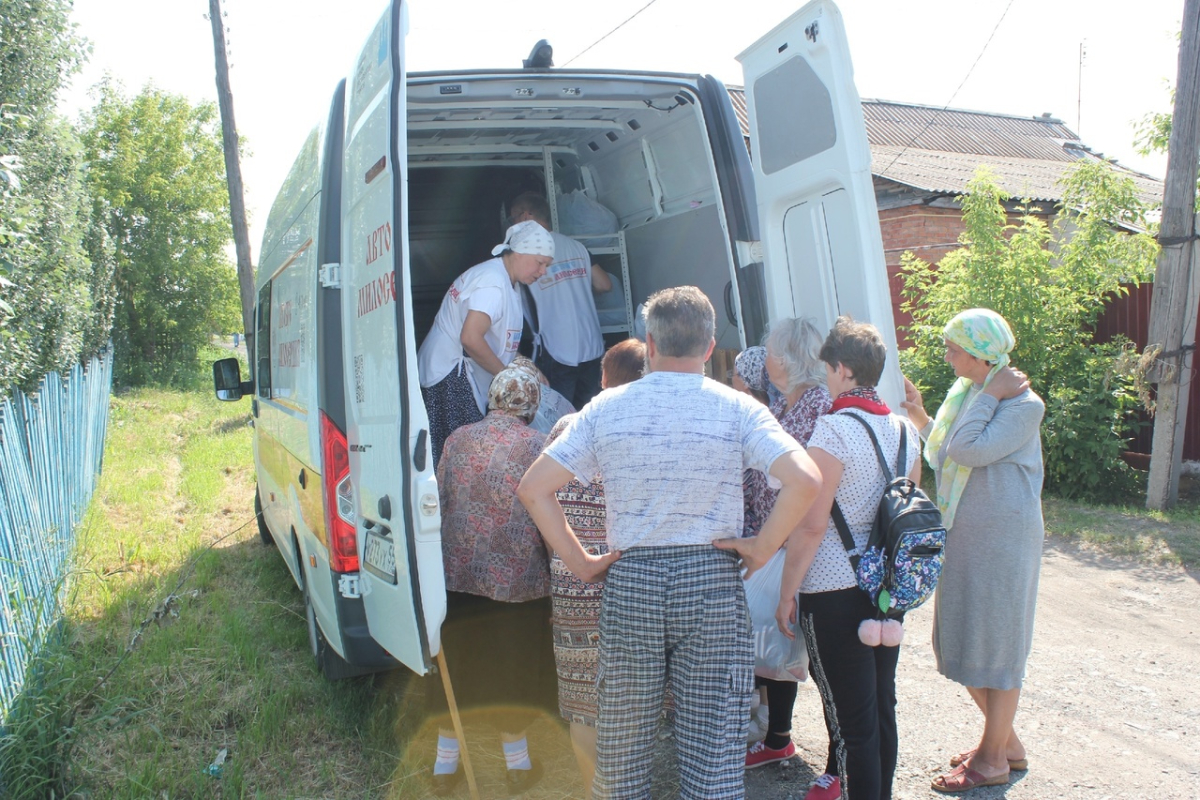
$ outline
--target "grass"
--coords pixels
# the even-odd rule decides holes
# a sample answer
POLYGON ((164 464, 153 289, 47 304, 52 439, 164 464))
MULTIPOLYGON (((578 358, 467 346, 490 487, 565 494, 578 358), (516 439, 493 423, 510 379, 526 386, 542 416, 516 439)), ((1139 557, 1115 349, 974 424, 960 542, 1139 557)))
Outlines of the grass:
MULTIPOLYGON (((318 675, 309 652, 302 597, 276 550, 261 543, 252 517, 254 483, 249 402, 219 403, 210 392, 140 389, 113 396, 103 473, 80 535, 59 647, 47 648, 37 668, 41 690, 26 695, 22 714, 13 713, 0 747, 0 797, 31 798, 262 797, 412 798, 426 795, 423 776, 432 762, 436 724, 423 719, 424 682, 405 670, 333 683, 318 675), (218 778, 207 771, 222 749, 228 754, 218 778)), ((531 746, 547 763, 548 779, 529 798, 583 797, 565 729, 549 713, 530 730, 531 746)), ((503 796, 503 764, 495 732, 481 720, 468 721, 467 735, 483 796, 503 796)))
POLYGON ((379 693, 370 680, 333 685, 318 676, 309 660, 301 597, 277 553, 259 542, 251 511, 254 485, 248 403, 220 404, 209 394, 138 390, 114 398, 104 474, 91 510, 90 533, 80 550, 80 571, 67 614, 71 632, 72 670, 86 674, 91 684, 111 672, 99 690, 104 714, 85 714, 72 765, 73 788, 80 794, 118 798, 174 796, 369 796, 362 787, 392 785, 391 729, 380 720, 402 715, 403 691, 379 693), (206 770, 223 748, 229 754, 218 779, 206 770))
POLYGON ((1153 512, 1137 506, 1093 506, 1046 496, 1043 501, 1047 532, 1082 545, 1108 554, 1129 557, 1145 563, 1174 564, 1190 569, 1200 568, 1200 503, 1197 496, 1198 487, 1186 480, 1181 484, 1181 502, 1176 508, 1166 512, 1153 512))
MULTIPOLYGON (((61 637, 35 666, 41 691, 27 694, 0 744, 0 796, 27 797, 409 798, 426 796, 423 777, 432 760, 435 723, 422 718, 424 682, 404 670, 331 684, 316 672, 309 654, 301 596, 276 551, 260 543, 251 512, 254 485, 248 403, 218 403, 209 393, 143 389, 114 396, 103 475, 82 529, 61 637), (217 778, 206 770, 223 748, 229 756, 217 778)), ((1136 508, 1094 507, 1047 497, 1044 504, 1049 532, 1091 548, 1144 561, 1200 566, 1200 508, 1188 486, 1185 506, 1163 515, 1136 508)), ((549 713, 530 729, 531 749, 547 763, 547 778, 527 797, 538 799, 585 797, 563 725, 549 713)), ((483 798, 503 796, 503 764, 492 728, 477 718, 466 729, 483 798)))

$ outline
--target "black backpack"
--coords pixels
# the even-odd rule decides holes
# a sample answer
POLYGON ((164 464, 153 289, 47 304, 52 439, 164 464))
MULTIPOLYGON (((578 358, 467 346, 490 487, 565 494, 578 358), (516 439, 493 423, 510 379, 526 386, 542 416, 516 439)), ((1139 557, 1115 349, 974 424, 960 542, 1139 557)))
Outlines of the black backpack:
POLYGON ((872 427, 857 414, 846 413, 865 428, 873 444, 886 483, 865 550, 861 556, 852 554, 856 546, 841 510, 835 501, 831 510, 831 515, 847 552, 859 587, 868 594, 880 617, 898 619, 907 611, 918 607, 933 594, 943 566, 946 531, 939 508, 904 472, 907 456, 907 426, 902 424, 895 474, 889 467, 872 427))

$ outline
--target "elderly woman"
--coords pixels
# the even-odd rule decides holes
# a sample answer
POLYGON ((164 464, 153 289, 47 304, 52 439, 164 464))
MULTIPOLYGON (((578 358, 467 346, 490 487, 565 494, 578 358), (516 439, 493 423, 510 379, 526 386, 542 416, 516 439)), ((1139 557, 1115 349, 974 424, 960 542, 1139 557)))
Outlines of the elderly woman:
MULTIPOLYGON (((554 654, 557 670, 560 714, 570 724, 571 738, 585 785, 590 787, 594 778, 596 755, 598 640, 603 583, 582 583, 555 553, 550 560, 554 654)), ((586 486, 575 478, 556 493, 570 526, 585 549, 596 555, 607 554, 605 496, 602 481, 598 478, 586 486)), ((638 339, 627 339, 608 349, 601 362, 601 389, 609 389, 624 385, 640 378, 644 370, 645 344, 638 339)), ((574 415, 568 415, 559 420, 548 437, 547 444, 563 433, 574 415)))
POLYGON ((751 395, 769 407, 779 399, 780 393, 769 380, 766 368, 767 351, 765 346, 758 345, 746 348, 736 356, 731 382, 733 388, 751 395))
POLYGON ((905 408, 926 439, 925 457, 936 473, 938 501, 948 531, 944 565, 935 600, 933 647, 940 673, 963 685, 984 715, 984 729, 978 745, 951 758, 952 771, 934 780, 932 789, 949 793, 1008 783, 1009 771, 1027 769, 1026 751, 1013 726, 1031 642, 1044 531, 1040 497, 1043 477, 1040 425, 1044 414, 1044 402, 1032 391, 1025 375, 1009 365, 1009 353, 1016 344, 1009 325, 1000 315, 988 309, 972 309, 955 316, 944 328, 946 359, 957 377, 933 420, 927 415, 918 389, 907 379, 905 408))
MULTIPOLYGON (((870 427, 886 456, 896 464, 902 432, 911 444, 906 449, 906 461, 893 471, 917 481, 920 476, 916 431, 908 421, 891 413, 874 390, 884 367, 886 348, 877 328, 840 316, 818 354, 825 365, 826 384, 833 401, 830 413, 818 419, 808 443, 808 454, 821 470, 823 486, 801 523, 787 539, 787 553, 777 616, 781 630, 790 637, 797 621, 810 656, 810 673, 821 694, 835 758, 830 766, 837 769, 842 796, 854 800, 890 800, 898 747, 895 708, 895 678, 899 647, 869 646, 858 637, 859 624, 876 613, 868 596, 858 586, 848 555, 830 515, 835 500, 847 523, 859 553, 865 547, 886 482, 865 424, 870 427)), ((737 550, 752 569, 766 562, 780 543, 759 537, 721 541, 718 547, 737 550)))
POLYGON ((422 392, 429 417, 432 450, 435 467, 440 460, 445 439, 460 426, 480 420, 486 408, 488 388, 492 380, 516 355, 523 324, 522 300, 517 283, 531 284, 543 275, 553 260, 554 244, 548 232, 533 220, 511 225, 503 242, 491 250, 494 258, 469 268, 453 282, 419 351, 418 367, 422 392))
MULTIPOLYGON (((509 791, 516 793, 533 785, 541 776, 541 764, 530 759, 524 730, 533 719, 529 707, 539 705, 542 687, 550 680, 551 648, 546 620, 550 615, 550 576, 547 553, 539 532, 516 496, 517 484, 544 446, 544 436, 528 426, 539 404, 539 382, 523 369, 501 369, 490 384, 487 417, 459 428, 448 436, 437 471, 442 513, 442 538, 448 615, 442 629, 442 643, 460 707, 499 706, 504 708, 501 725, 509 791)), ((461 778, 458 742, 452 730, 440 728, 432 788, 439 794, 450 791, 461 778)), ((434 713, 447 710, 440 682, 434 679, 427 690, 434 713)))
MULTIPOLYGON (((824 385, 826 372, 819 356, 823 338, 810 319, 786 319, 773 326, 763 347, 762 372, 777 393, 769 408, 785 430, 803 446, 807 446, 818 419, 830 410, 832 399, 824 385)), ((758 677, 756 683, 767 688, 768 731, 765 739, 750 746, 746 756, 746 768, 753 768, 791 758, 796 752, 791 736, 791 721, 798 683, 758 677)), ((745 536, 756 536, 775 503, 778 492, 770 487, 764 473, 749 469, 744 484, 746 504, 743 530, 745 536)), ((748 351, 744 351, 735 362, 735 373, 749 373, 746 367, 739 363, 748 351)), ((753 373, 740 376, 748 387, 753 385, 753 373)))
POLYGON ((530 358, 518 354, 508 366, 525 370, 539 381, 541 397, 535 417, 530 423, 531 427, 544 434, 549 434, 558 420, 569 414, 573 414, 576 410, 565 397, 551 387, 547 378, 530 358))

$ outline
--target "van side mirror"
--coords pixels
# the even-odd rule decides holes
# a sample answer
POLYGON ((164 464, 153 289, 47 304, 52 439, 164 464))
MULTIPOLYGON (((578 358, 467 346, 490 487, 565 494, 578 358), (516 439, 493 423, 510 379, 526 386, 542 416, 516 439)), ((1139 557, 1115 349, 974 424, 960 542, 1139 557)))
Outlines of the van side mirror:
POLYGON ((213 377, 215 393, 218 400, 227 401, 235 401, 252 392, 253 388, 251 382, 241 382, 240 365, 237 358, 231 357, 213 362, 213 377))

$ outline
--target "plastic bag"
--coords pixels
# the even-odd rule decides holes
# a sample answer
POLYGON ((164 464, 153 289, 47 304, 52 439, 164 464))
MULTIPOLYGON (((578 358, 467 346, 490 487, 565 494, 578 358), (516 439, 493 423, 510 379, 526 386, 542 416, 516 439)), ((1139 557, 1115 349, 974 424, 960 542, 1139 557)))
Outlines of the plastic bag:
POLYGON ((558 197, 558 221, 563 233, 570 235, 583 236, 615 233, 618 229, 618 221, 616 215, 609 209, 589 197, 579 189, 558 197))
POLYGON ((745 582, 745 590, 752 621, 755 650, 755 674, 760 677, 782 681, 805 681, 808 676, 808 657, 802 636, 797 631, 794 639, 790 639, 779 630, 774 614, 778 606, 786 552, 782 549, 774 554, 764 567, 751 575, 745 582))
POLYGON ((756 689, 752 696, 750 719, 747 738, 748 745, 761 741, 767 736, 769 724, 769 708, 761 699, 760 690, 756 689))

